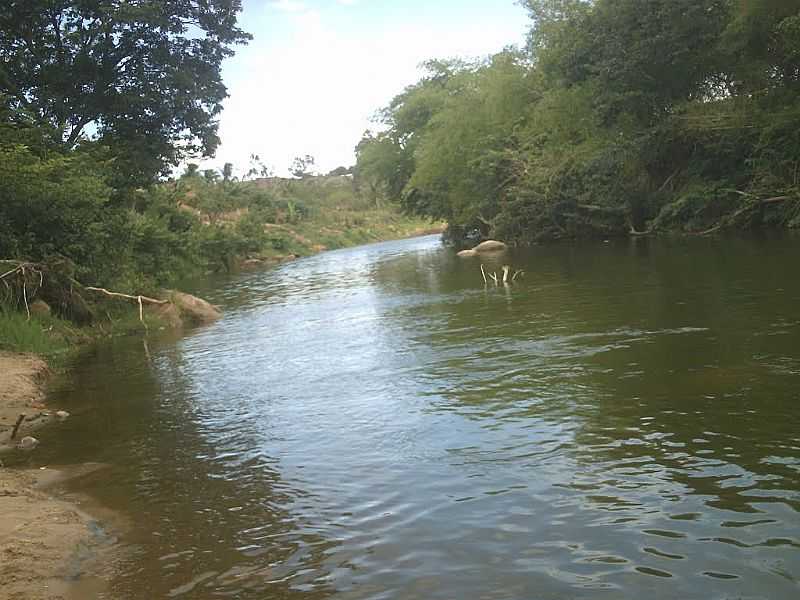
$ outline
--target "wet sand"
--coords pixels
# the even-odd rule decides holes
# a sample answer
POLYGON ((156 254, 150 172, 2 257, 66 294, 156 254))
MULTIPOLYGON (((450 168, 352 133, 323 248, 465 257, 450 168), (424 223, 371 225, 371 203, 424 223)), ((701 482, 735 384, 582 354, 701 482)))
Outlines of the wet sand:
MULTIPOLYGON (((0 353, 0 449, 0 493, 0 599, 57 600, 99 597, 111 570, 109 556, 115 544, 98 521, 84 511, 84 503, 78 499, 67 501, 47 491, 68 479, 102 467, 98 465, 84 465, 70 470, 39 469, 34 471, 11 469, 1 465, 14 452, 21 452, 13 447, 20 439, 33 433, 54 418, 43 404, 45 383, 48 372, 46 364, 35 356, 0 353), (20 413, 27 416, 14 440, 8 439, 20 413)), ((40 434, 46 444, 46 428, 40 434)))

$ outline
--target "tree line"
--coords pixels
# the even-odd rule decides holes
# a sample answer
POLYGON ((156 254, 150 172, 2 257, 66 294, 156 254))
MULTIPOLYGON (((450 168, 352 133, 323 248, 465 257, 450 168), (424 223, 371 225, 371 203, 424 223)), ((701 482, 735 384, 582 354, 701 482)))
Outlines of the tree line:
POLYGON ((511 47, 485 60, 434 60, 427 63, 425 76, 393 99, 379 114, 375 130, 366 132, 357 149, 356 176, 412 213, 448 221, 453 240, 478 234, 518 242, 608 235, 638 235, 667 231, 709 233, 727 228, 800 227, 800 0, 521 0, 532 21, 525 48, 511 47))

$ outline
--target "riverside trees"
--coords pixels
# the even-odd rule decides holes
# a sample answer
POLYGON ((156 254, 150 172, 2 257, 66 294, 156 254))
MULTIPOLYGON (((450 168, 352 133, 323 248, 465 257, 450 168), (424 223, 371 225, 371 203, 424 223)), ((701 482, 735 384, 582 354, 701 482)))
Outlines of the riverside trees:
POLYGON ((47 132, 51 140, 70 151, 88 137, 126 157, 116 168, 137 185, 145 184, 191 153, 213 154, 219 142, 216 121, 227 93, 220 74, 222 59, 232 55, 234 45, 244 43, 251 37, 238 27, 235 20, 241 8, 241 0, 202 0, 133 3, 114 0, 5 0, 0 11, 0 91, 14 122, 30 124, 47 132))
POLYGON ((236 25, 241 0, 205 0, 125 2, 114 0, 1 0, 0 5, 0 175, 0 257, 40 261, 56 255, 74 264, 75 273, 84 283, 108 285, 122 280, 136 287, 155 285, 199 259, 203 236, 190 234, 196 226, 191 215, 178 209, 177 194, 154 185, 182 159, 194 155, 212 155, 218 144, 217 121, 226 93, 220 70, 222 61, 250 37, 236 25))
POLYGON ((525 50, 510 49, 479 62, 431 62, 425 77, 395 98, 383 112, 379 132, 366 135, 358 147, 357 176, 413 212, 447 219, 456 238, 473 229, 517 241, 677 229, 699 233, 727 226, 800 225, 800 0, 655 0, 644 3, 633 0, 524 0, 533 22, 525 50))

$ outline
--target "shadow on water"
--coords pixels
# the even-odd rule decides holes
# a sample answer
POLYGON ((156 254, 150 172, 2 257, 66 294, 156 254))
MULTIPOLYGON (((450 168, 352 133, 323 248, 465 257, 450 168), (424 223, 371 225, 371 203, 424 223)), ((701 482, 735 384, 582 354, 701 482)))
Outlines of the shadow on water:
POLYGON ((527 272, 522 282, 509 288, 484 286, 476 260, 459 260, 431 237, 322 254, 266 272, 244 274, 206 293, 226 309, 223 321, 179 339, 151 339, 146 353, 139 339, 104 345, 77 365, 72 387, 53 399, 75 414, 34 459, 42 463, 101 461, 113 466, 79 485, 105 504, 128 513, 139 526, 125 538, 138 551, 114 583, 115 597, 370 598, 610 598, 653 594, 658 598, 797 598, 800 571, 800 386, 800 283, 789 275, 800 245, 798 240, 648 240, 541 247, 512 253, 508 261, 527 272))

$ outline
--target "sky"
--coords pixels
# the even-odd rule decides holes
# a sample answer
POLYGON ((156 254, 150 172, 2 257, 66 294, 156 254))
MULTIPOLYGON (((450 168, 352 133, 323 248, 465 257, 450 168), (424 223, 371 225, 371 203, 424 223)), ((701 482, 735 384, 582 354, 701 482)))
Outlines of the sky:
POLYGON ((222 75, 229 92, 220 121, 219 133, 222 143, 214 158, 203 162, 203 168, 220 168, 226 162, 233 163, 239 175, 247 170, 250 154, 256 154, 279 175, 285 175, 294 156, 310 154, 315 158, 317 171, 323 172, 355 163, 354 149, 376 111, 421 76, 420 63, 431 58, 474 57, 488 56, 512 44, 522 44, 529 23, 525 11, 512 0, 245 0, 239 25, 255 37, 248 46, 238 47, 236 56, 225 61, 222 75))

